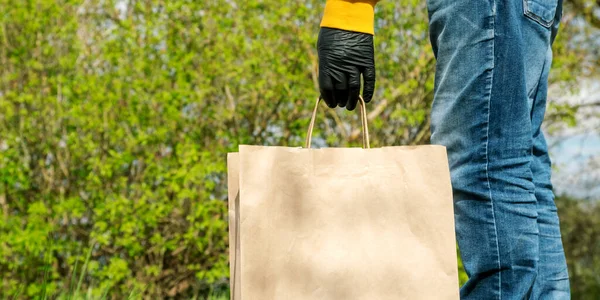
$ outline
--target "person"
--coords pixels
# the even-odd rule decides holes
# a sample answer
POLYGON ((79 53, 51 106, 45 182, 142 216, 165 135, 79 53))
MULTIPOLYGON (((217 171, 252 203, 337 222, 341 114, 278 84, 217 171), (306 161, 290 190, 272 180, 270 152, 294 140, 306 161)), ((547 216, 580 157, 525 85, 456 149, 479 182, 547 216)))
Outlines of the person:
MULTIPOLYGON (((435 87, 431 115, 431 142, 447 147, 453 188, 456 232, 458 244, 468 280, 460 289, 461 299, 570 299, 570 291, 568 274, 550 176, 551 164, 545 139, 541 129, 547 100, 548 76, 552 59, 552 44, 556 36, 562 12, 562 0, 427 0, 430 40, 436 61, 435 87)), ((349 110, 355 109, 363 80, 363 99, 368 103, 373 97, 376 79, 373 41, 375 0, 327 0, 318 39, 320 94, 330 108, 345 107, 349 110)))

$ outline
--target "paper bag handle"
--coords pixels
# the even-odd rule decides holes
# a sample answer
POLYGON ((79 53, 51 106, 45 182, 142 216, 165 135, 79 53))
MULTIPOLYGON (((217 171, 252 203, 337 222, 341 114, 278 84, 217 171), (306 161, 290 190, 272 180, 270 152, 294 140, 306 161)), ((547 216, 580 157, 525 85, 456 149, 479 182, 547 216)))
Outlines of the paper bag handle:
MULTIPOLYGON (((367 120, 368 122, 366 111, 366 105, 362 97, 359 94, 359 101, 362 131, 363 148, 368 149, 370 148, 369 135, 368 127, 367 120)), ((322 98, 318 97, 312 115, 307 134, 305 144, 305 148, 310 148, 311 146, 312 134, 314 127, 317 111, 322 98)))

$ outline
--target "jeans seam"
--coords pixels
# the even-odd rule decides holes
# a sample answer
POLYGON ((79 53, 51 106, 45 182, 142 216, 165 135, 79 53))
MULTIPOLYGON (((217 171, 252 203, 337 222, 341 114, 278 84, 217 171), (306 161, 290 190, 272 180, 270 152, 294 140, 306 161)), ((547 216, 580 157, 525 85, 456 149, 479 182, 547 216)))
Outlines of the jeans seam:
POLYGON ((523 7, 524 15, 529 18, 535 22, 536 22, 544 27, 549 28, 553 25, 554 21, 554 18, 550 21, 543 20, 542 18, 530 10, 528 0, 523 0, 523 7))
MULTIPOLYGON (((530 119, 533 120, 533 116, 534 108, 536 104, 537 95, 539 91, 540 83, 541 82, 544 75, 544 71, 548 62, 548 51, 552 51, 551 48, 550 49, 546 51, 544 60, 540 74, 537 81, 536 80, 536 85, 534 89, 532 89, 532 93, 531 97, 528 90, 527 95, 527 96, 532 98, 532 104, 530 108, 529 106, 530 112, 530 119)), ((532 149, 531 153, 532 161, 532 163, 534 158, 534 153, 533 153, 535 141, 532 144, 532 149)), ((532 138, 535 139, 535 132, 532 132, 532 138)), ((531 181, 534 183, 534 195, 536 189, 535 185, 535 181, 531 181)), ((540 134, 541 132, 541 125, 540 127, 540 134)), ((532 128, 533 130, 533 125, 532 128)))
POLYGON ((485 168, 486 178, 491 206, 496 246, 498 266, 498 291, 499 295, 498 299, 502 299, 502 294, 501 266, 499 246, 498 233, 494 203, 492 195, 490 178, 489 173, 489 136, 490 126, 491 104, 493 83, 495 64, 495 35, 496 1, 492 1, 493 18, 491 18, 492 40, 492 64, 490 80, 491 80, 488 96, 488 102, 487 121, 485 139, 486 137, 485 152, 486 166, 485 168))

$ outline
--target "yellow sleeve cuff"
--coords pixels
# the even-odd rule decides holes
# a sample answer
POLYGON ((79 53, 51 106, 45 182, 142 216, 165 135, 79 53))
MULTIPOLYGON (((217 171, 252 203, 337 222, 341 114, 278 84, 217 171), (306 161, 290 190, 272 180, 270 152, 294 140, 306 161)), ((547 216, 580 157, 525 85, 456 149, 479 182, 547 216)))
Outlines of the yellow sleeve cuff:
POLYGON ((320 25, 322 27, 326 27, 371 34, 374 35, 374 6, 378 0, 366 0, 362 1, 342 0, 327 0, 324 15, 320 25))

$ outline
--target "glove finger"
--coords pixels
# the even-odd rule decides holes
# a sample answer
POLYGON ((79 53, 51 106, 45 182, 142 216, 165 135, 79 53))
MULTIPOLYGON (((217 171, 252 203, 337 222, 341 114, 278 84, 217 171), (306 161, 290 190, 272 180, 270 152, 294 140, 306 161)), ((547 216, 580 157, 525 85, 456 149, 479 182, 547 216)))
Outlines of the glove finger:
POLYGON ((319 75, 319 82, 321 98, 323 99, 330 108, 335 108, 337 105, 334 94, 334 89, 331 77, 327 74, 324 72, 320 72, 319 75))
POLYGON ((335 100, 340 107, 345 107, 347 104, 349 96, 348 83, 347 77, 345 73, 343 73, 339 76, 338 80, 340 80, 335 83, 334 90, 334 94, 335 100))
POLYGON ((376 71, 374 65, 373 67, 369 67, 364 69, 363 76, 364 83, 363 94, 363 98, 366 103, 370 102, 372 100, 375 88, 376 76, 376 71))
POLYGON ((357 67, 351 67, 350 73, 348 74, 349 76, 348 84, 349 92, 348 102, 346 108, 347 110, 351 111, 355 109, 357 104, 360 92, 360 73, 357 67))

